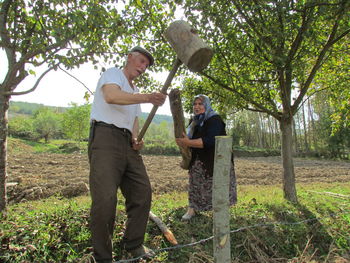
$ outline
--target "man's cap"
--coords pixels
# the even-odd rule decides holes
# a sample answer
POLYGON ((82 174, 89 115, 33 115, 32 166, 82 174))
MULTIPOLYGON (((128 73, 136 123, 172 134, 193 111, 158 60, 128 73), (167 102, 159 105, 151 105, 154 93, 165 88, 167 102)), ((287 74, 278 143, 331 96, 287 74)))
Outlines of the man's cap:
POLYGON ((152 66, 154 63, 154 59, 150 52, 143 48, 139 46, 136 46, 129 51, 131 52, 138 52, 144 55, 148 58, 150 63, 149 62, 149 66, 152 66))

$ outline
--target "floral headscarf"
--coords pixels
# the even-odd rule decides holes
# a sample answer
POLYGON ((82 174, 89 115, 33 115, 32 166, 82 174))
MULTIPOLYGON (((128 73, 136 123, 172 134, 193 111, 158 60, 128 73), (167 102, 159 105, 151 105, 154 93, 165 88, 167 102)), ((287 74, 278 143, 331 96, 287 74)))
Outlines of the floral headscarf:
POLYGON ((211 108, 210 98, 209 100, 208 96, 201 94, 195 96, 193 102, 197 99, 200 99, 204 105, 205 111, 204 113, 196 115, 193 116, 192 121, 188 127, 187 134, 189 138, 192 138, 194 130, 194 128, 198 125, 201 127, 206 120, 215 115, 219 115, 211 108))

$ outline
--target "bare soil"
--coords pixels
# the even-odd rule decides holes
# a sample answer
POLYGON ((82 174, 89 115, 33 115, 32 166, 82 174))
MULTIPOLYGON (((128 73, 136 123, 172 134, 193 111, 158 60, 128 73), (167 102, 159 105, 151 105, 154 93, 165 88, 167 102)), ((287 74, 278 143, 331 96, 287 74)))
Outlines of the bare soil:
MULTIPOLYGON (((66 197, 72 197, 88 193, 88 188, 89 166, 86 154, 75 153, 71 154, 62 154, 32 153, 30 148, 19 151, 10 152, 8 159, 8 199, 10 204, 30 200, 45 198, 54 195, 60 195, 66 197)), ((187 171, 180 168, 179 164, 181 160, 181 156, 166 156, 144 155, 143 158, 150 178, 154 193, 157 194, 176 191, 187 191, 188 179, 187 171)), ((268 185, 281 184, 282 176, 281 157, 245 157, 235 159, 235 168, 238 185, 268 185)), ((322 160, 312 160, 295 158, 294 161, 296 178, 296 182, 305 184, 325 182, 327 183, 342 182, 350 182, 350 162, 322 160)))

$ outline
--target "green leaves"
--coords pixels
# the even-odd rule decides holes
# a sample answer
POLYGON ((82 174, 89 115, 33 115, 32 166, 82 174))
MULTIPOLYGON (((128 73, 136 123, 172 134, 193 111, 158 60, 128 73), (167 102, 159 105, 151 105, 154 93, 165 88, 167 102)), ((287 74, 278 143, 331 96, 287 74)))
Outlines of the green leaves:
POLYGON ((142 8, 142 4, 140 0, 136 0, 137 6, 140 8, 142 8))
POLYGON ((80 142, 81 141, 86 138, 88 138, 89 128, 90 123, 89 122, 91 105, 87 104, 79 106, 75 103, 72 103, 70 108, 65 112, 63 114, 63 126, 62 124, 63 131, 68 138, 76 140, 80 142))
POLYGON ((78 1, 67 1, 53 0, 37 1, 31 0, 29 1, 6 1, 0 6, 9 5, 8 10, 3 8, 2 15, 5 23, 1 25, 5 30, 1 34, 0 46, 4 46, 4 41, 8 40, 11 45, 7 54, 17 54, 8 57, 9 67, 2 89, 8 91, 24 79, 20 71, 27 65, 37 66, 45 63, 51 65, 62 64, 67 69, 71 69, 92 60, 96 63, 102 61, 109 64, 121 61, 133 45, 142 45, 150 49, 156 58, 162 58, 157 60, 157 65, 152 69, 159 69, 171 63, 163 55, 168 48, 160 36, 172 18, 175 8, 173 3, 167 3, 163 0, 131 1, 130 5, 112 0, 78 1), (9 76, 22 76, 16 82, 9 76), (9 35, 3 35, 6 30, 9 35), (15 68, 14 63, 19 63, 15 68))
MULTIPOLYGON (((341 25, 333 33, 339 36, 349 28, 344 25, 349 21, 350 6, 344 2, 332 1, 328 4, 320 5, 316 3, 311 4, 300 1, 296 3, 287 0, 279 1, 268 1, 256 3, 251 1, 216 1, 214 6, 210 1, 198 1, 186 0, 184 6, 184 10, 190 21, 198 30, 203 39, 214 49, 215 56, 205 73, 215 78, 207 88, 214 94, 218 94, 218 90, 222 89, 224 85, 236 99, 228 104, 233 108, 248 106, 256 110, 266 112, 278 118, 282 112, 278 107, 282 102, 284 108, 292 107, 294 115, 304 95, 300 90, 308 90, 315 76, 315 70, 320 66, 319 62, 330 58, 334 55, 324 48, 335 24, 341 25), (291 94, 297 98, 295 102, 291 101, 291 94), (247 104, 236 102, 243 99, 247 104)), ((225 97, 216 96, 217 102, 226 103, 225 97)), ((339 37, 338 41, 344 43, 344 39, 339 37)), ((200 89, 193 91, 199 93, 200 89)))

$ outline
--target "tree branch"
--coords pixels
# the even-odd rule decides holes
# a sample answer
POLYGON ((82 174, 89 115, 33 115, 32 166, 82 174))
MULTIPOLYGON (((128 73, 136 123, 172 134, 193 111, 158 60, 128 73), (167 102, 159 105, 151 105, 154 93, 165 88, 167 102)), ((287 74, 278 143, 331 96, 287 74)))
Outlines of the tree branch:
POLYGON ((285 46, 285 35, 284 26, 283 15, 281 13, 281 8, 277 5, 279 4, 278 1, 275 1, 275 3, 277 7, 278 18, 279 24, 279 28, 281 33, 279 38, 276 40, 279 42, 279 46, 278 50, 283 51, 285 46))
POLYGON ((286 64, 290 64, 298 50, 302 42, 304 34, 306 31, 310 20, 311 19, 307 17, 306 11, 304 11, 302 17, 302 23, 298 31, 297 35, 294 40, 288 53, 287 57, 286 64))
POLYGON ((9 0, 4 0, 1 7, 0 14, 0 37, 1 39, 0 46, 4 48, 8 59, 9 67, 13 65, 15 62, 15 53, 12 46, 10 38, 9 33, 6 26, 7 22, 7 16, 11 5, 13 1, 9 0))
MULTIPOLYGON (((334 3, 325 2, 321 3, 307 3, 305 7, 306 9, 318 7, 323 6, 337 6, 340 4, 338 3, 334 3)), ((298 9, 296 9, 296 11, 301 11, 298 9)))
MULTIPOLYGON (((346 9, 345 9, 343 5, 340 7, 340 11, 334 23, 331 33, 330 33, 327 41, 323 47, 310 73, 306 81, 302 87, 298 97, 295 101, 292 107, 293 113, 298 108, 310 85, 313 80, 316 73, 319 68, 320 68, 324 58, 326 54, 335 42, 334 41, 336 38, 336 34, 339 26, 339 22, 342 17, 343 16, 346 9)), ((344 38, 344 33, 347 32, 349 33, 350 31, 345 31, 342 35, 344 38)), ((339 36, 337 39, 340 40, 339 36)), ((344 1, 343 4, 345 4, 344 1)))
MULTIPOLYGON (((235 2, 237 1, 233 1, 233 5, 234 5, 241 16, 243 17, 250 27, 257 35, 261 40, 264 43, 271 47, 273 46, 271 39, 263 36, 261 31, 256 28, 256 26, 243 11, 241 7, 235 2), (269 40, 269 41, 267 40, 268 38, 269 40)), ((260 29, 262 29, 261 27, 260 29)))
MULTIPOLYGON (((231 14, 238 27, 252 40, 253 40, 256 38, 250 34, 232 12, 231 13, 231 14)), ((259 46, 261 45, 254 45, 255 48, 259 51, 263 58, 271 64, 272 64, 272 61, 268 58, 267 54, 270 52, 264 52, 264 49, 259 46)), ((240 49, 242 53, 246 53, 244 49, 240 49)), ((260 38, 264 43, 264 40, 260 38)), ((264 48, 267 49, 266 45, 264 48)), ((253 31, 256 31, 253 29, 252 27, 253 31)), ((248 54, 247 57, 249 57, 248 54)))
POLYGON ((343 38, 350 33, 350 28, 346 30, 331 42, 331 45, 333 45, 337 42, 341 40, 343 38))
POLYGON ((36 82, 32 88, 26 91, 17 92, 13 92, 9 91, 8 92, 4 92, 1 94, 7 96, 16 95, 20 95, 27 94, 35 90, 44 76, 58 65, 57 63, 56 65, 51 67, 48 69, 43 73, 41 75, 36 82))
POLYGON ((241 93, 235 89, 233 89, 226 85, 222 83, 218 80, 214 78, 203 72, 200 72, 200 74, 206 77, 212 81, 216 84, 227 90, 235 93, 245 100, 253 105, 257 108, 259 108, 264 112, 273 116, 277 119, 279 118, 279 114, 268 109, 262 105, 252 100, 247 96, 241 93))
POLYGON ((321 88, 314 91, 304 99, 303 97, 303 100, 300 104, 297 110, 298 112, 299 110, 306 101, 310 99, 313 95, 317 93, 322 92, 325 90, 329 89, 329 87, 325 87, 327 88, 321 88))
POLYGON ((58 67, 58 68, 71 77, 77 81, 81 84, 89 91, 92 96, 93 94, 93 93, 84 83, 74 76, 65 70, 63 69, 59 66, 58 67))

